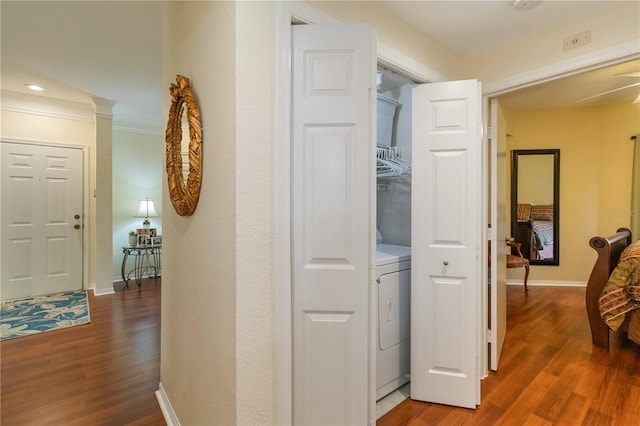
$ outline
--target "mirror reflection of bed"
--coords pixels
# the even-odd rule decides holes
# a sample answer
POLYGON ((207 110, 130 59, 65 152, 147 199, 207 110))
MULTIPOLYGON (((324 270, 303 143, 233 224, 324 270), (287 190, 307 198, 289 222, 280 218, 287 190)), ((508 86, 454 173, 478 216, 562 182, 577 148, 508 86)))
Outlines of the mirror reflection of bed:
POLYGON ((526 257, 531 260, 552 261, 554 258, 554 237, 553 204, 548 204, 518 203, 518 225, 519 231, 517 240, 526 242, 526 247, 522 250, 527 253, 526 257))
POLYGON ((516 200, 512 207, 512 235, 521 245, 521 250, 525 258, 529 259, 531 264, 544 265, 559 265, 559 231, 558 227, 559 209, 559 150, 513 150, 512 155, 512 200, 516 200))

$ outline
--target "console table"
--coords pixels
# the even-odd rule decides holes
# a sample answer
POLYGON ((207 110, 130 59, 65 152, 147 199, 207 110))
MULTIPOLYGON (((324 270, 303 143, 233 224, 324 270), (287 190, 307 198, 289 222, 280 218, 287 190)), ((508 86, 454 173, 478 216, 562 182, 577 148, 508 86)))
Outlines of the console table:
POLYGON ((133 246, 122 246, 124 255, 121 270, 122 277, 127 287, 132 275, 136 283, 140 288, 143 276, 152 277, 157 278, 160 272, 161 251, 162 245, 137 245, 133 246), (134 267, 127 272, 127 260, 129 256, 134 256, 134 267))

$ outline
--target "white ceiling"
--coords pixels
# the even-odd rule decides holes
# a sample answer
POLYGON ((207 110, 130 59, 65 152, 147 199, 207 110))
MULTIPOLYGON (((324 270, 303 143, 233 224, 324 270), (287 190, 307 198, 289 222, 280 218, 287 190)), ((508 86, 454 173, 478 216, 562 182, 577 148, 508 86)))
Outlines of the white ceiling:
MULTIPOLYGON (((116 2, 0 1, 1 28, 1 86, 3 90, 34 94, 23 86, 27 83, 39 83, 47 89, 38 95, 74 101, 86 102, 93 96, 117 101, 114 110, 114 122, 121 116, 151 123, 158 130, 162 130, 162 95, 170 82, 162 82, 162 1, 116 2)), ((426 33, 430 37, 461 57, 484 54, 519 43, 569 19, 576 19, 602 13, 617 2, 599 1, 546 1, 540 6, 527 11, 514 11, 512 0, 500 1, 384 1, 380 4, 426 33)), ((604 70, 556 81, 503 96, 505 106, 512 108, 560 107, 570 105, 593 105, 594 100, 575 104, 578 99, 622 85, 638 82, 638 78, 613 76, 617 73, 640 70, 636 61, 610 70, 604 70)), ((639 87, 616 92, 632 100, 640 93, 639 87)), ((596 100, 610 102, 620 100, 602 96, 596 100)))
POLYGON ((454 53, 463 58, 484 55, 510 47, 519 45, 554 28, 562 27, 566 21, 579 21, 586 18, 596 16, 615 6, 615 2, 607 1, 558 1, 548 0, 529 10, 521 11, 514 7, 514 0, 477 1, 382 1, 378 3, 454 53))
POLYGON ((162 3, 153 1, 126 2, 104 1, 71 1, 1 1, 0 5, 1 21, 1 88, 6 90, 87 103, 93 96, 115 101, 114 116, 125 116, 135 121, 154 122, 162 130, 162 92, 165 86, 162 81, 162 3), (27 83, 36 83, 46 88, 44 92, 31 92, 23 86, 27 83))

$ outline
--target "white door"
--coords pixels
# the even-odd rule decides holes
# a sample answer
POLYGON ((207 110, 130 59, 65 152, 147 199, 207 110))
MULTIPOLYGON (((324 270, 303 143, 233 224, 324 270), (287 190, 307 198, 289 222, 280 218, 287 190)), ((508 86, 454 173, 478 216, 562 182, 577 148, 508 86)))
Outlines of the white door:
POLYGON ((80 149, 3 142, 1 144, 0 183, 1 191, 0 203, 1 219, 1 299, 6 300, 78 289, 82 288, 83 245, 82 196, 82 181, 83 157, 80 149))
POLYGON ((375 85, 375 40, 370 29, 365 25, 331 26, 302 25, 292 27, 292 191, 291 196, 292 224, 293 362, 293 423, 297 425, 363 425, 368 423, 368 414, 375 386, 371 365, 376 365, 371 342, 372 324, 369 313, 369 267, 374 264, 374 220, 374 142, 373 115, 376 96, 370 97, 370 91, 375 85))
POLYGON ((491 139, 491 198, 492 202, 491 209, 491 296, 491 323, 490 327, 491 369, 497 371, 506 333, 506 249, 506 229, 507 225, 506 178, 507 151, 506 146, 506 126, 505 119, 497 99, 492 99, 490 108, 491 128, 489 135, 491 139))
POLYGON ((426 84, 413 89, 412 202, 411 373, 411 399, 475 408, 480 398, 480 383, 479 362, 481 342, 481 265, 484 224, 481 215, 482 188, 481 151, 481 106, 480 83, 473 80, 426 84))

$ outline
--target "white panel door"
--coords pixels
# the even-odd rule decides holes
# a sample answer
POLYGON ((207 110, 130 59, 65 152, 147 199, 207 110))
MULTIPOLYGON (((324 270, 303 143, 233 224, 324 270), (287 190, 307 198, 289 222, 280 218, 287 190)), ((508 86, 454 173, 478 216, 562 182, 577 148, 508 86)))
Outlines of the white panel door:
POLYGON ((480 256, 484 225, 481 215, 482 188, 481 151, 481 106, 480 83, 474 80, 426 84, 413 89, 412 202, 411 395, 412 399, 465 407, 475 408, 480 399, 480 378, 478 361, 480 354, 482 322, 480 305, 481 293, 480 256))
POLYGON ((0 298, 4 300, 78 289, 82 288, 83 243, 82 216, 82 181, 83 157, 80 149, 3 142, 1 144, 1 161, 0 165, 1 189, 0 205, 1 217, 1 260, 2 264, 0 298))
POLYGON ((506 233, 507 223, 506 214, 507 210, 506 193, 506 158, 507 154, 506 141, 506 125, 504 116, 497 99, 492 99, 490 108, 491 126, 490 136, 492 157, 491 162, 491 198, 492 202, 491 211, 491 245, 492 249, 491 254, 491 323, 490 327, 491 369, 497 371, 507 329, 506 286, 506 233))
POLYGON ((374 101, 368 96, 375 80, 375 41, 370 29, 364 25, 332 26, 301 25, 293 27, 292 39, 292 258, 293 328, 293 423, 297 425, 363 425, 368 423, 368 414, 375 387, 371 373, 371 320, 369 314, 369 265, 373 264, 373 223, 371 219, 374 181, 373 124, 374 101))

